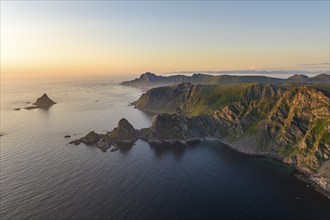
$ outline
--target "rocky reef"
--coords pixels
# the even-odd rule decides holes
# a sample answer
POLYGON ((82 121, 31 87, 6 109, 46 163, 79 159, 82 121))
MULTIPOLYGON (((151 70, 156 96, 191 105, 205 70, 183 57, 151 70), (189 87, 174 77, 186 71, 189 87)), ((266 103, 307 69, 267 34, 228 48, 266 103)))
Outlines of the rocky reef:
MULTIPOLYGON (((37 108, 48 108, 53 105, 57 103, 55 102, 49 98, 47 94, 45 92, 41 97, 37 98, 37 100, 32 104, 34 105, 26 107, 23 109, 29 110, 37 108)), ((18 108, 14 110, 19 110, 19 108, 18 108)))

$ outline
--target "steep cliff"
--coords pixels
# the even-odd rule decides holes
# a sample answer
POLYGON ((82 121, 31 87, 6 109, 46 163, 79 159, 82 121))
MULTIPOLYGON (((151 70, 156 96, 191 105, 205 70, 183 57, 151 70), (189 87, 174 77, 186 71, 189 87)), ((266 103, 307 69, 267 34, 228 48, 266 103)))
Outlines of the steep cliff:
POLYGON ((330 99, 324 93, 313 88, 303 87, 286 90, 276 89, 276 87, 264 86, 257 92, 252 93, 252 98, 249 94, 244 98, 212 113, 213 118, 219 122, 222 133, 232 145, 244 151, 244 148, 239 148, 243 145, 249 149, 248 139, 255 147, 255 153, 267 153, 275 155, 282 158, 286 161, 294 164, 305 171, 310 172, 315 172, 321 165, 324 161, 329 159, 330 147, 330 99))

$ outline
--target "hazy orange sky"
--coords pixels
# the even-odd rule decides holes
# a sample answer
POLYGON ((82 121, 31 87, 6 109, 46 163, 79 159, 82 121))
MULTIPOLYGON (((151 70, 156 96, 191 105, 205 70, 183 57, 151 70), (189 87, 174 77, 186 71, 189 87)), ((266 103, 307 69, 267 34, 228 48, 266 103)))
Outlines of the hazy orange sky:
POLYGON ((1 76, 26 77, 54 76, 59 77, 89 75, 136 74, 148 71, 159 73, 176 71, 241 70, 251 69, 260 70, 298 69, 313 70, 329 70, 329 1, 317 2, 296 1, 290 2, 174 2, 125 2, 53 1, 37 2, 21 1, 17 2, 1 1, 1 76))

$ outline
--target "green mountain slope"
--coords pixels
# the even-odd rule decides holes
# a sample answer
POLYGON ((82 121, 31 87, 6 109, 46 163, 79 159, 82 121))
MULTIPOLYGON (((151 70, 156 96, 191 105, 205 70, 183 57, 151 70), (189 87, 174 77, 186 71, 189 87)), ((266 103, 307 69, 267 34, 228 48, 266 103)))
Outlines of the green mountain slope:
MULTIPOLYGON (((325 160, 329 160, 330 144, 330 104, 329 97, 323 90, 317 89, 313 86, 300 86, 291 88, 279 87, 274 85, 246 84, 219 86, 195 85, 188 83, 178 85, 151 89, 140 97, 134 104, 139 108, 158 112, 177 113, 194 120, 199 117, 204 117, 205 123, 212 127, 212 132, 206 132, 205 127, 201 126, 204 131, 198 133, 204 136, 213 136, 221 139, 230 144, 238 150, 248 153, 268 154, 281 158, 287 162, 295 164, 299 169, 312 173, 317 171, 325 160)), ((192 122, 188 120, 186 133, 188 138, 195 138, 188 133, 192 122)), ((170 118, 167 118, 169 124, 173 124, 170 118)), ((170 135, 167 139, 174 138, 170 135)))
POLYGON ((182 83, 182 84, 164 87, 153 88, 144 93, 137 101, 133 103, 137 108, 155 112, 170 113, 177 111, 183 112, 186 116, 193 116, 210 113, 215 110, 231 103, 237 100, 242 92, 248 88, 252 84, 226 85, 222 86, 210 85, 196 85, 189 83, 182 83))

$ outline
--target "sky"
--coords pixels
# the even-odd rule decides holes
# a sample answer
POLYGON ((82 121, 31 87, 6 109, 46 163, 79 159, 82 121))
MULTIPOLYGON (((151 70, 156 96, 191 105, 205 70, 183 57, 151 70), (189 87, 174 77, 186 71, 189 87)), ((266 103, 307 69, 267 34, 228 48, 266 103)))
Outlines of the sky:
POLYGON ((139 74, 148 71, 158 73, 186 71, 254 70, 291 70, 295 69, 316 71, 317 70, 329 70, 330 8, 329 1, 170 1, 66 1, 1 1, 1 76, 20 77, 55 77, 131 74, 139 74))

